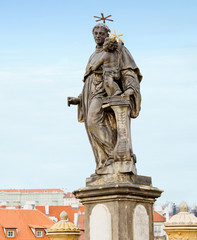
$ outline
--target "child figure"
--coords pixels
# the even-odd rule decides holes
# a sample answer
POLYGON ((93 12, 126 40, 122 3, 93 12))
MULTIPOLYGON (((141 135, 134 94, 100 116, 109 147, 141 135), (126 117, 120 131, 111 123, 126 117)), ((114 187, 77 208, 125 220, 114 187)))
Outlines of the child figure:
POLYGON ((108 95, 109 96, 113 96, 120 95, 122 92, 119 86, 114 80, 116 80, 116 81, 120 79, 120 71, 119 60, 118 43, 116 39, 117 38, 111 38, 107 37, 103 45, 103 48, 105 52, 101 59, 100 60, 97 64, 92 66, 91 69, 91 70, 95 71, 99 66, 103 64, 103 71, 104 87, 108 95))

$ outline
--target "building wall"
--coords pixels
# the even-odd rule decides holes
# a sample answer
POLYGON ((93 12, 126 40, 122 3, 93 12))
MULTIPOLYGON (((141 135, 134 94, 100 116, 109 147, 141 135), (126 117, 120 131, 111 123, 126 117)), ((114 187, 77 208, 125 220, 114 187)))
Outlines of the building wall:
POLYGON ((18 205, 24 205, 31 202, 34 202, 36 206, 50 205, 55 206, 64 205, 64 192, 35 192, 31 193, 27 191, 27 192, 24 193, 20 192, 0 192, 0 205, 5 205, 9 206, 18 205))
POLYGON ((80 204, 79 200, 73 197, 74 198, 64 198, 64 204, 65 206, 78 205, 83 205, 81 204, 80 204))
POLYGON ((167 239, 167 237, 165 231, 163 230, 164 226, 164 223, 162 222, 154 222, 154 240, 163 240, 167 239))

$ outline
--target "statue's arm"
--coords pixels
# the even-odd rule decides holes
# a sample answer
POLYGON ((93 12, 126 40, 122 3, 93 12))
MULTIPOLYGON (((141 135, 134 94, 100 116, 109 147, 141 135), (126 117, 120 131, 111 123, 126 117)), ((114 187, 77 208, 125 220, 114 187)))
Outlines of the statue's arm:
POLYGON ((98 68, 103 64, 104 60, 102 57, 96 64, 91 67, 92 71, 94 71, 98 68))
POLYGON ((79 105, 80 103, 80 97, 75 98, 77 97, 68 97, 67 100, 68 105, 70 108, 70 105, 79 105))
POLYGON ((82 95, 80 94, 77 98, 75 97, 68 97, 67 100, 68 106, 73 105, 78 105, 78 121, 80 122, 84 122, 83 112, 82 107, 82 100, 81 102, 82 95))
POLYGON ((124 93, 120 95, 122 96, 130 96, 134 94, 134 90, 131 88, 127 89, 127 90, 123 92, 124 93))

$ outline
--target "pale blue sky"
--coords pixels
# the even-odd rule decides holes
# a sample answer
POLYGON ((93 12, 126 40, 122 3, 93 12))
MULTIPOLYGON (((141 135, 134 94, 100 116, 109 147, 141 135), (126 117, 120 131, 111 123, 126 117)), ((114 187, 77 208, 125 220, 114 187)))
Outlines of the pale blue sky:
POLYGON ((141 114, 137 119, 132 121, 132 129, 133 147, 138 160, 137 166, 139 174, 153 177, 153 185, 165 191, 159 202, 172 201, 178 203, 185 199, 188 203, 196 203, 197 165, 197 114, 196 110, 197 100, 197 33, 196 29, 197 19, 197 2, 188 0, 170 1, 147 0, 131 1, 102 1, 30 0, 0 0, 0 110, 1 114, 0 123, 0 159, 1 165, 0 188, 43 188, 60 187, 73 190, 85 185, 85 178, 89 176, 94 172, 95 166, 94 159, 83 124, 77 122, 77 107, 66 107, 66 96, 76 96, 80 93, 83 86, 82 80, 86 64, 90 55, 94 51, 95 45, 91 32, 95 22, 93 16, 98 15, 102 12, 106 15, 111 14, 115 22, 107 24, 111 29, 115 28, 118 33, 123 33, 125 44, 132 54, 144 77, 141 86, 143 99, 141 114))

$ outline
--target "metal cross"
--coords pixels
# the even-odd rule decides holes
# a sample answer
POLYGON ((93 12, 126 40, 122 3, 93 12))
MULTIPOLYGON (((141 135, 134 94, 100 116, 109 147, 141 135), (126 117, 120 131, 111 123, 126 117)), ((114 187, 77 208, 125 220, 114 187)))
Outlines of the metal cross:
POLYGON ((96 20, 96 22, 101 21, 103 21, 104 24, 106 20, 114 22, 112 21, 114 20, 109 19, 107 19, 113 15, 109 15, 106 17, 105 18, 103 13, 101 13, 101 17, 95 16, 94 17, 94 18, 98 18, 98 20, 96 20))

